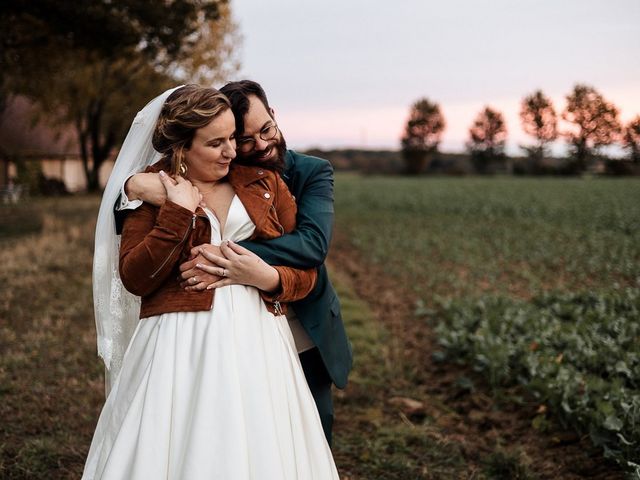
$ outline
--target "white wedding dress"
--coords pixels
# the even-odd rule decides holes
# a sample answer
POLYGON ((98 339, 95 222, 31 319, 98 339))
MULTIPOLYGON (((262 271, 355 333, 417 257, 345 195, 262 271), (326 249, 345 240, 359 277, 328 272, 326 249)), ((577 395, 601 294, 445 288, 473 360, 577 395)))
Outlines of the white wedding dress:
MULTIPOLYGON (((121 370, 99 418, 82 479, 123 480, 215 480, 286 480, 339 479, 312 396, 306 383, 286 317, 271 315, 255 288, 235 285, 216 289, 213 307, 211 311, 170 313, 140 320, 125 354, 121 370)), ((218 244, 227 239, 238 241, 249 238, 255 228, 238 197, 233 196, 223 234, 216 218, 208 211, 212 228, 212 243, 218 244)))

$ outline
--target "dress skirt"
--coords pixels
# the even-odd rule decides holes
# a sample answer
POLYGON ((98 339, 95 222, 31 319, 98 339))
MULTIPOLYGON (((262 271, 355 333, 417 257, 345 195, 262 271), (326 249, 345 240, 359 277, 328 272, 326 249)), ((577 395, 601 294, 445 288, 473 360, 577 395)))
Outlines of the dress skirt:
MULTIPOLYGON (((140 320, 124 357, 121 371, 114 383, 100 416, 85 467, 82 479, 120 480, 149 479, 194 480, 286 480, 339 479, 313 398, 308 388, 286 317, 270 314, 255 287, 234 285, 216 289, 213 308, 209 311, 169 313, 140 320)), ((234 197, 225 229, 228 238, 241 239, 246 236, 252 225, 241 203, 234 197)), ((214 235, 221 241, 215 218, 210 215, 214 235)))

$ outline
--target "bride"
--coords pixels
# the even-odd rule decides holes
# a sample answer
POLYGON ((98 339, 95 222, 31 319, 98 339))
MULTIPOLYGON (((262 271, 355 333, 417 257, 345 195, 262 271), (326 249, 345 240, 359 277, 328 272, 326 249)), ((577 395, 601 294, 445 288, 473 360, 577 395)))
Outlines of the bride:
POLYGON ((178 265, 187 259, 192 247, 205 243, 219 245, 225 242, 242 254, 251 254, 234 243, 249 238, 272 238, 294 229, 296 203, 277 173, 257 166, 235 165, 234 118, 227 98, 215 89, 189 85, 167 91, 153 100, 137 115, 123 145, 103 197, 97 224, 94 263, 94 291, 99 353, 105 361, 108 397, 98 420, 82 479, 278 479, 335 479, 339 478, 314 402, 306 382, 284 312, 284 303, 303 298, 314 286, 316 271, 270 266, 257 257, 244 285, 232 285, 202 292, 189 292, 180 287, 178 265), (120 245, 115 234, 112 208, 124 177, 147 166, 147 171, 160 172, 168 199, 160 208, 145 203, 126 217, 120 245))

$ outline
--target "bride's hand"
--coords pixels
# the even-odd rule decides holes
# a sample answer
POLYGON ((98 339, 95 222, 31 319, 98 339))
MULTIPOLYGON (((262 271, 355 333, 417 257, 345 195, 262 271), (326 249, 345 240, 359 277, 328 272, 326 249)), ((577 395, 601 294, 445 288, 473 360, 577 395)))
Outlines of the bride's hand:
POLYGON ((213 255, 222 255, 219 246, 208 244, 203 244, 192 248, 191 253, 191 258, 187 261, 180 265, 180 286, 188 291, 200 291, 204 290, 210 285, 222 279, 220 276, 205 272, 200 268, 196 268, 196 264, 207 265, 214 267, 218 266, 211 263, 203 256, 202 252, 207 251, 213 255))
POLYGON ((265 262, 257 255, 231 241, 223 243, 220 247, 223 257, 204 250, 200 253, 208 260, 218 266, 210 266, 201 263, 195 266, 207 273, 224 277, 220 280, 208 286, 207 289, 211 289, 234 284, 253 286, 266 292, 272 292, 280 288, 280 278, 277 270, 265 262))
POLYGON ((164 171, 160 171, 160 178, 167 192, 167 199, 193 212, 194 212, 202 200, 203 198, 198 189, 187 180, 180 176, 177 176, 175 180, 168 176, 164 171))

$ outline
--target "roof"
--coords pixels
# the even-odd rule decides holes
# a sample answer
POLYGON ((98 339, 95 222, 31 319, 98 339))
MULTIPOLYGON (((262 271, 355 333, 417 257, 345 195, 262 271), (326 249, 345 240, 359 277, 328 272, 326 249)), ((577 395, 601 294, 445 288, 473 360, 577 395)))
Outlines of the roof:
POLYGON ((80 150, 74 128, 70 125, 63 126, 58 128, 41 120, 37 121, 37 108, 33 102, 23 96, 14 96, 8 100, 5 110, 0 115, 0 152, 11 155, 31 156, 66 155, 78 155, 80 150))

